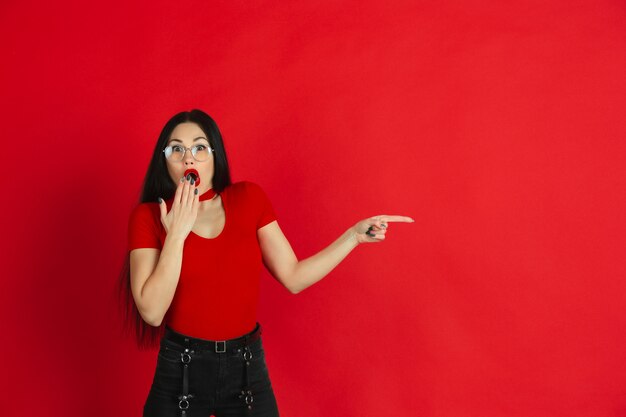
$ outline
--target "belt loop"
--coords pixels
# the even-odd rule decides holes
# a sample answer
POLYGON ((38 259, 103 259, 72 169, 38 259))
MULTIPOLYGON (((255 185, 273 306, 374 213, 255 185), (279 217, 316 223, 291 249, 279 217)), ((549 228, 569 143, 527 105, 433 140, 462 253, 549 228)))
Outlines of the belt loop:
POLYGON ((195 396, 188 393, 188 367, 193 355, 194 351, 189 349, 189 339, 185 337, 185 346, 184 351, 181 355, 181 362, 183 365, 183 390, 182 394, 178 397, 179 401, 179 408, 181 411, 181 417, 187 417, 187 412, 186 412, 190 405, 189 400, 195 396))
POLYGON ((244 360, 244 386, 239 397, 239 398, 243 400, 248 412, 251 412, 252 408, 252 404, 254 400, 252 392, 250 388, 249 377, 249 369, 253 355, 250 349, 249 344, 249 340, 254 332, 250 334, 246 334, 244 338, 244 347, 242 356, 244 360))
MULTIPOLYGON (((252 408, 252 404, 254 400, 252 392, 250 388, 249 377, 249 373, 250 359, 252 359, 252 353, 249 349, 249 345, 246 345, 243 350, 244 368, 244 386, 239 397, 239 398, 243 400, 248 412, 251 412, 252 408)), ((247 343, 247 336, 246 341, 247 343)))

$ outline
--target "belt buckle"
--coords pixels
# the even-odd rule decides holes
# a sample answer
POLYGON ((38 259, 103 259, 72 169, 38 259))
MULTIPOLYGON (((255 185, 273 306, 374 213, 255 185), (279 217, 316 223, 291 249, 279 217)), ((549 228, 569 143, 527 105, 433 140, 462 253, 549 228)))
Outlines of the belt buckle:
POLYGON ((216 341, 215 344, 215 352, 218 353, 225 353, 226 351, 226 342, 224 341, 216 341), (222 347, 220 350, 220 346, 222 347))

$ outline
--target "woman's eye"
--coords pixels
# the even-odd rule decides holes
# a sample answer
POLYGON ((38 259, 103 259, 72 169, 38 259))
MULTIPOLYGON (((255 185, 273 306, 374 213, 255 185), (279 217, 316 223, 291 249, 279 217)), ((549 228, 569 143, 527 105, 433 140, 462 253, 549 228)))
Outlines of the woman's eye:
POLYGON ((207 148, 203 145, 197 145, 196 147, 197 151, 202 151, 206 149, 207 148))
POLYGON ((180 152, 182 151, 182 147, 177 145, 175 146, 173 146, 172 149, 174 152, 180 152))

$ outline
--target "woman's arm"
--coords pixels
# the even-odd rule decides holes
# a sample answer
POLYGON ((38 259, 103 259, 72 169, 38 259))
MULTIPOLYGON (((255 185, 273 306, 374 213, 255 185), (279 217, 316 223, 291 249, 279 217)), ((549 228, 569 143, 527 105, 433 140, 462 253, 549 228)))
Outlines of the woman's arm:
POLYGON ((181 274, 184 243, 195 222, 200 202, 197 188, 193 189, 193 182, 180 178, 169 213, 167 203, 160 198, 159 207, 161 218, 161 222, 166 232, 165 240, 161 251, 154 248, 147 248, 133 249, 130 254, 131 291, 139 312, 145 322, 153 326, 160 326, 173 300, 181 274))
POLYGON ((134 249, 130 253, 131 290, 139 312, 146 323, 159 327, 173 299, 179 280, 182 264, 184 238, 166 236, 162 251, 150 248, 134 249))
POLYGON ((319 281, 331 271, 360 243, 378 242, 384 240, 388 222, 413 222, 412 218, 401 216, 377 216, 361 221, 350 228, 331 244, 316 254, 303 260, 298 260, 291 246, 276 221, 270 223, 259 229, 257 233, 264 262, 271 274, 292 293, 296 294, 319 281))

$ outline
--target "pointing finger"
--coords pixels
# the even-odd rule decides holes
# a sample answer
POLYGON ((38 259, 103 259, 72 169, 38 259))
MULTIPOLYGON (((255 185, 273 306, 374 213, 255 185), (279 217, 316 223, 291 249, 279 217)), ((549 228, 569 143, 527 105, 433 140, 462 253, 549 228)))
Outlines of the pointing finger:
POLYGON ((401 222, 412 223, 415 221, 411 217, 395 215, 382 215, 380 216, 375 216, 379 219, 380 223, 384 224, 390 222, 401 222))

